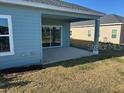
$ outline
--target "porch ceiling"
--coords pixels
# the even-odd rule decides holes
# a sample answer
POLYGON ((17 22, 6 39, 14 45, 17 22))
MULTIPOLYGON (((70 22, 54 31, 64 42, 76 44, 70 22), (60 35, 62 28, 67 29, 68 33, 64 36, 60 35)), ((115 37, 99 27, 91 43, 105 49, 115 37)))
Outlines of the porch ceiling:
POLYGON ((83 18, 79 17, 68 16, 64 15, 66 16, 62 15, 58 15, 52 14, 53 15, 49 14, 44 14, 43 13, 42 18, 48 19, 47 18, 55 19, 64 20, 71 22, 83 21, 92 20, 91 18, 87 18, 83 17, 85 18, 81 17, 83 18))

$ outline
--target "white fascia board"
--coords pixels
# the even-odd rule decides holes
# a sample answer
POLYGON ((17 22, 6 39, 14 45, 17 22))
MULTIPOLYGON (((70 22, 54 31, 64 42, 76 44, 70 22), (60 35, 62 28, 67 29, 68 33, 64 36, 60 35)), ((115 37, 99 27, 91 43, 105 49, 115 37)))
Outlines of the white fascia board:
MULTIPOLYGON (((124 23, 109 23, 107 24, 100 24, 100 26, 104 26, 117 25, 123 25, 124 23)), ((88 25, 78 26, 72 26, 72 28, 76 28, 85 27, 94 27, 95 25, 96 24, 92 25, 88 25)))
POLYGON ((86 10, 83 11, 72 9, 62 7, 58 7, 56 6, 50 5, 39 3, 26 1, 16 0, 0 0, 1 3, 5 3, 12 4, 20 5, 32 7, 45 9, 54 10, 68 12, 74 13, 85 14, 93 16, 98 16, 98 17, 103 16, 105 15, 101 13, 97 13, 90 11, 84 11, 86 10))

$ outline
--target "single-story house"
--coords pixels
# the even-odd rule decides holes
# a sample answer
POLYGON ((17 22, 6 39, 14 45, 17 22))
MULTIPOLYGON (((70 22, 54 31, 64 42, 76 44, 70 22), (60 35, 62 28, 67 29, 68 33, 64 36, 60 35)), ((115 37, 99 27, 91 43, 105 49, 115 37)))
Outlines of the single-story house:
MULTIPOLYGON (((95 37, 93 53, 98 55, 98 44, 99 24, 99 18, 105 14, 94 10, 90 9, 80 6, 62 1, 63 0, 0 0, 0 69, 4 69, 8 68, 25 66, 34 65, 43 65, 45 61, 45 60, 49 59, 50 60, 63 56, 67 58, 69 54, 68 54, 69 49, 72 50, 70 46, 70 23, 73 22, 81 21, 86 20, 95 20, 96 24, 96 26, 95 33, 96 31, 95 37), (63 55, 61 54, 64 53, 63 55), (51 59, 48 58, 50 57, 51 59)), ((70 53, 73 54, 75 53, 70 53)), ((63 59, 65 58, 60 58, 63 59)))
MULTIPOLYGON (((99 41, 101 42, 108 43, 119 44, 123 44, 124 42, 124 17, 118 16, 119 15, 110 14, 112 15, 107 15, 103 17, 100 18, 100 36, 99 41)), ((94 39, 94 26, 95 22, 93 21, 81 21, 83 22, 78 22, 72 23, 72 25, 71 29, 72 33, 71 38, 73 39, 84 40, 89 41, 93 41, 94 39)))

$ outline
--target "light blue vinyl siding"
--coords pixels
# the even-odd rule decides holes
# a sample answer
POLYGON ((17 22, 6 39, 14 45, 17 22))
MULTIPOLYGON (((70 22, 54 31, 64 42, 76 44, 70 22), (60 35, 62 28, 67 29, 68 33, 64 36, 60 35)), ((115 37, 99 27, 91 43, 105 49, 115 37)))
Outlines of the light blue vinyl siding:
POLYGON ((41 49, 41 14, 40 12, 24 8, 16 7, 17 8, 4 5, 0 5, 0 14, 3 15, 11 15, 12 17, 13 36, 14 46, 14 50, 15 54, 10 56, 1 56, 0 59, 0 69, 8 68, 12 67, 23 66, 35 64, 40 64, 40 60, 42 60, 41 49))
POLYGON ((70 43, 70 31, 69 33, 70 27, 70 23, 61 19, 62 20, 56 19, 46 19, 42 18, 42 11, 38 9, 34 9, 32 8, 8 5, 0 4, 0 14, 3 15, 11 15, 12 17, 13 36, 14 46, 14 50, 15 54, 10 56, 0 56, 0 69, 15 67, 24 66, 42 64, 43 60, 43 57, 42 52, 43 54, 42 47, 42 41, 41 37, 42 35, 41 30, 42 24, 45 25, 62 25, 63 27, 63 47, 69 47, 70 43))

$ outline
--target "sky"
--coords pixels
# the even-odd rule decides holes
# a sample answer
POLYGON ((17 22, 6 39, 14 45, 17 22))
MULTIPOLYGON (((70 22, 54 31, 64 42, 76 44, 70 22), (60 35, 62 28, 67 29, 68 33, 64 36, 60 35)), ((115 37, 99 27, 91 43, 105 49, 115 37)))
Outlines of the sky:
POLYGON ((124 0, 65 0, 65 1, 73 3, 84 6, 88 8, 94 9, 105 13, 108 14, 116 14, 122 16, 124 16, 124 0))

